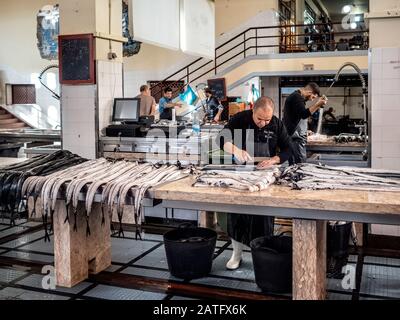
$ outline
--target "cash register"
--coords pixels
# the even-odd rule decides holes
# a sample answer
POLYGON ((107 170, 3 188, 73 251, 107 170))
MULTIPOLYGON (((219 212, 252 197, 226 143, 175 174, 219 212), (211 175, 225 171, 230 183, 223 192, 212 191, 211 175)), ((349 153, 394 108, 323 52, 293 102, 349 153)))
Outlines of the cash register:
POLYGON ((150 116, 144 117, 140 117, 140 98, 115 98, 113 107, 112 120, 115 123, 110 125, 106 128, 106 135, 110 137, 143 137, 146 133, 150 124, 154 122, 154 117, 150 116))

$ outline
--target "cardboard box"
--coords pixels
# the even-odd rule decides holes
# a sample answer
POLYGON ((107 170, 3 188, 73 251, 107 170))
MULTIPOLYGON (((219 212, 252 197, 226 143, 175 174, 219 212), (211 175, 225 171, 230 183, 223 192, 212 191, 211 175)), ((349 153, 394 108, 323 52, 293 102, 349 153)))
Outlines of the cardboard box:
POLYGON ((247 104, 243 103, 230 102, 229 105, 229 116, 232 116, 239 112, 246 110, 246 105, 247 104))

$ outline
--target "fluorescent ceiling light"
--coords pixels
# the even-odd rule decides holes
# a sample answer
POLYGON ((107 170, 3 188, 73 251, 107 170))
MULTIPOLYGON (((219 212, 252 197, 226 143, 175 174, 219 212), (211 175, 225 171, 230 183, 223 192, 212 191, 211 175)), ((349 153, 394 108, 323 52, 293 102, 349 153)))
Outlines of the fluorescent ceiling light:
POLYGON ((350 13, 352 9, 350 5, 346 5, 342 8, 342 12, 345 14, 346 14, 350 13))
POLYGON ((353 29, 356 29, 357 27, 357 23, 356 22, 352 22, 350 26, 352 30, 353 29))
POLYGON ((361 16, 359 15, 358 14, 355 18, 355 22, 360 22, 361 20, 361 16))

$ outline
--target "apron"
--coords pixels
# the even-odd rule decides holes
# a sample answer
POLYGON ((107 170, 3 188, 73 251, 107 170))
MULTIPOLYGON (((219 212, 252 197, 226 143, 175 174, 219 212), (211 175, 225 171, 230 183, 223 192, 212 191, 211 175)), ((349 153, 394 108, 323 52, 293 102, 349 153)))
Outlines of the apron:
POLYGON ((161 114, 160 115, 160 119, 172 120, 172 108, 165 108, 161 114))
POLYGON ((307 160, 306 148, 307 140, 307 130, 308 126, 307 119, 301 119, 295 130, 295 131, 291 137, 290 146, 291 150, 291 154, 289 160, 290 165, 301 163, 305 163, 307 160))
MULTIPOLYGON (((231 238, 248 246, 253 239, 260 237, 273 235, 274 229, 274 217, 268 216, 260 216, 243 214, 229 213, 226 216, 226 231, 231 238)), ((249 131, 246 132, 246 150, 251 156, 258 157, 270 157, 270 141, 277 138, 275 133, 271 131, 263 129, 255 129, 253 134, 249 134, 249 131)), ((223 214, 218 213, 218 220, 225 221, 223 214)))

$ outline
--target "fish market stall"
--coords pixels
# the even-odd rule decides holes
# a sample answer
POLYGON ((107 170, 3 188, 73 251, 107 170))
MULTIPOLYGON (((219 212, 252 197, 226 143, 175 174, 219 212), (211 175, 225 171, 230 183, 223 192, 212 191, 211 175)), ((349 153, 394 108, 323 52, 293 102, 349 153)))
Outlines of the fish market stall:
MULTIPOLYGON (((3 194, 3 206, 12 205, 15 211, 27 200, 28 214, 41 217, 44 222, 47 240, 50 230, 54 231, 55 264, 56 282, 58 286, 71 287, 87 279, 89 273, 97 274, 111 265, 111 217, 116 214, 120 223, 128 207, 133 211, 137 228, 136 237, 141 238, 140 226, 143 219, 143 208, 162 200, 162 207, 189 210, 198 210, 273 216, 293 219, 293 299, 324 299, 326 275, 326 223, 331 220, 400 225, 400 172, 352 168, 337 168, 307 164, 283 168, 276 167, 266 170, 258 170, 253 166, 212 166, 205 170, 198 170, 191 166, 184 168, 177 165, 163 165, 130 161, 84 160, 64 151, 30 160, 24 164, 13 165, 10 170, 1 171, 5 186, 15 180, 16 189, 11 185, 3 194), (64 164, 48 165, 57 158, 64 164)), ((119 232, 124 233, 121 226, 119 232)))
POLYGON ((398 191, 343 190, 339 189, 323 190, 294 190, 282 185, 272 185, 260 191, 250 192, 228 188, 222 188, 215 192, 212 187, 196 187, 192 185, 197 181, 195 177, 190 177, 166 184, 155 189, 154 194, 155 198, 163 200, 163 206, 170 208, 175 208, 258 215, 268 215, 293 219, 293 299, 326 299, 326 222, 332 220, 395 225, 400 225, 400 201, 398 191))
POLYGON ((368 146, 365 141, 361 141, 357 135, 345 135, 333 136, 317 135, 308 136, 307 146, 306 147, 308 155, 307 162, 316 164, 321 163, 328 165, 339 166, 369 167, 368 158, 368 146))
POLYGON ((111 221, 116 214, 120 226, 118 234, 123 235, 122 224, 124 214, 132 213, 136 227, 136 237, 141 239, 141 231, 140 226, 144 218, 143 206, 154 206, 150 190, 160 184, 182 178, 190 171, 190 167, 185 169, 175 165, 167 165, 135 162, 131 161, 109 161, 103 158, 89 161, 79 158, 67 152, 68 160, 63 160, 64 165, 57 170, 46 161, 63 156, 65 152, 58 152, 51 155, 31 159, 19 167, 32 168, 28 171, 15 174, 16 164, 9 170, 0 171, 6 187, 15 175, 17 188, 10 187, 1 199, 5 201, 2 206, 11 206, 16 212, 22 205, 26 205, 29 216, 41 218, 44 224, 45 240, 50 241, 49 233, 54 231, 55 272, 57 286, 71 287, 87 279, 89 273, 97 273, 111 266, 111 221), (12 194, 11 204, 6 202, 12 194))

